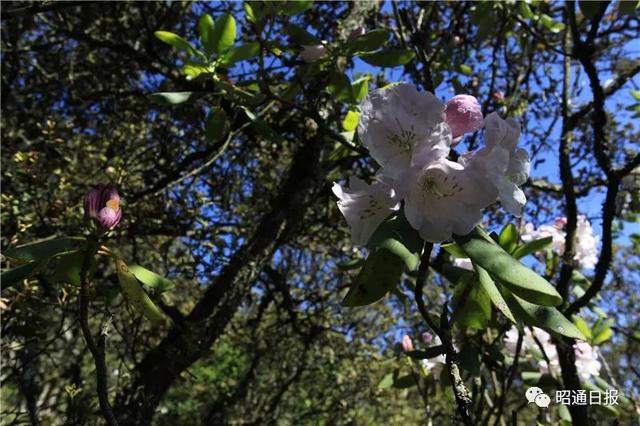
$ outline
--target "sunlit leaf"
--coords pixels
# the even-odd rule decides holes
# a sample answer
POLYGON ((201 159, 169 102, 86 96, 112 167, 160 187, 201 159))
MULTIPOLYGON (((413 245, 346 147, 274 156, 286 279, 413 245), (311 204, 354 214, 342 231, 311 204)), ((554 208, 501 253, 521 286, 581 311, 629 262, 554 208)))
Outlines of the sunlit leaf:
POLYGON ((573 322, 578 329, 587 339, 591 339, 592 335, 591 329, 584 319, 574 315, 572 318, 573 322))
POLYGON ((359 79, 355 81, 351 84, 353 95, 355 102, 361 102, 368 93, 368 83, 371 78, 367 76, 359 79))
POLYGON ((499 236, 499 245, 508 253, 512 253, 516 247, 519 237, 517 229, 512 223, 508 223, 502 230, 499 236))
POLYGON ((553 239, 551 236, 539 239, 528 242, 518 247, 513 253, 513 258, 519 259, 530 254, 542 251, 552 243, 553 239))
POLYGON ((255 57, 260 54, 260 46, 258 42, 250 42, 239 46, 233 47, 224 55, 222 62, 225 66, 230 66, 238 62, 250 59, 255 57))
POLYGON ((130 272, 143 284, 148 288, 156 291, 161 292, 167 291, 173 289, 175 286, 172 281, 164 277, 141 266, 136 264, 128 265, 130 272))
POLYGON ((184 51, 188 54, 191 55, 195 54, 196 50, 188 41, 181 37, 171 32, 167 31, 155 31, 154 34, 158 39, 165 43, 184 51))
POLYGON ((208 14, 204 14, 199 18, 198 25, 198 29, 200 40, 206 52, 209 56, 215 53, 214 46, 214 22, 212 17, 208 14))
POLYGON ((356 111, 349 110, 346 115, 342 123, 342 126, 345 131, 355 131, 357 127, 359 119, 360 113, 356 111))
POLYGON ((236 37, 236 22, 233 16, 229 14, 223 14, 216 20, 213 31, 212 42, 213 51, 218 54, 221 55, 225 54, 234 44, 236 37))
POLYGON ((149 95, 149 98, 154 102, 161 105, 174 105, 183 103, 189 100, 193 93, 194 92, 158 92, 149 95))
POLYGON ((455 243, 447 243, 441 245, 441 248, 448 252, 451 255, 456 258, 468 258, 468 255, 464 252, 460 246, 455 243))
POLYGON ((527 300, 541 305, 556 306, 562 304, 562 298, 552 285, 544 278, 512 257, 487 236, 482 234, 480 230, 476 229, 466 236, 455 236, 454 239, 473 262, 483 268, 493 276, 498 279, 513 292, 527 300))
POLYGON ((157 323, 162 323, 168 319, 150 298, 136 279, 136 278, 129 270, 125 262, 120 259, 116 258, 115 263, 118 278, 124 295, 127 301, 131 306, 150 320, 157 323))

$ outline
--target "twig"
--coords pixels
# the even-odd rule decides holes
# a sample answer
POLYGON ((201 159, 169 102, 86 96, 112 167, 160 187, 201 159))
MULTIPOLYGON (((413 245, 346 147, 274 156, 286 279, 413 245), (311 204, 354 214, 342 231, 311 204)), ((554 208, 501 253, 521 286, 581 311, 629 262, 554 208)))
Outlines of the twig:
POLYGON ((79 296, 79 313, 81 329, 86 342, 94 360, 96 371, 96 387, 101 411, 108 425, 113 426, 118 426, 118 422, 111 408, 108 397, 108 376, 104 352, 105 340, 106 336, 101 332, 97 345, 94 339, 88 323, 88 310, 89 304, 88 293, 88 289, 90 285, 90 278, 89 276, 95 253, 96 253, 100 244, 95 241, 90 241, 88 245, 81 271, 81 286, 79 296))

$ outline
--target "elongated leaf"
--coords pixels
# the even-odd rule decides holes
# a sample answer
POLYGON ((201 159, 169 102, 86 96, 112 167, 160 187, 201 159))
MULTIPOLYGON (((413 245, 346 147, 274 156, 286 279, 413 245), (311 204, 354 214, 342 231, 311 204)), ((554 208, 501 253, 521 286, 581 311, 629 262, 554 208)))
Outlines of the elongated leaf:
POLYGON ((499 236, 499 245, 508 253, 512 253, 516 247, 518 242, 519 237, 517 229, 512 223, 508 223, 502 230, 499 236))
POLYGON ((591 339, 592 335, 591 329, 584 319, 574 315, 572 318, 574 324, 587 339, 591 339))
POLYGON ((535 253, 541 251, 551 244, 553 239, 551 236, 543 238, 528 242, 518 247, 513 253, 513 258, 519 259, 530 254, 535 253))
POLYGON ((515 294, 506 289, 502 289, 505 299, 515 316, 527 324, 544 329, 548 332, 582 340, 586 340, 585 336, 581 333, 579 329, 559 311, 553 307, 535 305, 519 297, 515 294))
POLYGON ((210 56, 215 53, 214 48, 214 21, 212 17, 208 14, 203 14, 199 19, 198 25, 198 29, 200 40, 204 48, 206 53, 210 56))
POLYGON ((3 270, 0 276, 0 282, 3 288, 6 288, 14 285, 22 281, 30 276, 38 270, 38 268, 44 264, 44 261, 35 261, 21 265, 14 268, 8 269, 3 270))
POLYGON ((128 265, 130 272, 143 284, 148 288, 152 289, 156 291, 161 292, 167 291, 173 289, 175 286, 172 281, 164 277, 141 266, 136 264, 128 265))
POLYGON ((220 140, 223 136, 225 132, 226 118, 226 113, 221 109, 216 108, 211 110, 208 115, 205 125, 205 130, 207 137, 210 141, 216 141, 220 140))
POLYGON ((236 63, 241 61, 250 59, 259 55, 260 53, 260 46, 258 42, 250 42, 239 46, 233 47, 224 55, 222 62, 225 66, 230 66, 236 63))
POLYGON ((158 39, 170 45, 186 52, 190 55, 195 54, 196 50, 188 41, 181 37, 171 32, 167 31, 155 31, 154 34, 158 39))
POLYGON ((365 34, 359 37, 349 40, 348 44, 349 48, 352 52, 369 52, 377 50, 385 44, 388 40, 390 35, 389 31, 382 29, 377 29, 375 30, 369 31, 365 34))
POLYGON ((303 12, 307 10, 313 6, 313 0, 287 0, 284 4, 280 9, 283 14, 287 16, 292 16, 303 12))
POLYGON ((466 236, 455 236, 455 240, 474 263, 483 268, 493 276, 500 279, 502 283, 521 297, 541 305, 556 306, 562 304, 562 298, 552 285, 542 277, 512 257, 499 246, 475 229, 466 236))
POLYGON ((193 92, 158 92, 149 95, 149 98, 154 102, 161 105, 174 105, 183 103, 189 100, 193 92))
POLYGON ((359 120, 360 113, 356 111, 349 110, 342 123, 342 126, 345 131, 355 131, 357 127, 359 120))
POLYGON ((389 251, 402 260, 409 271, 414 270, 418 264, 419 258, 423 243, 416 231, 410 226, 403 214, 397 214, 383 222, 374 233, 370 239, 368 246, 372 248, 383 248, 389 251))
POLYGON ((213 45, 213 51, 218 54, 221 55, 225 54, 234 44, 236 37, 236 22, 233 16, 229 14, 222 14, 216 21, 214 26, 212 39, 213 45))
POLYGON ((388 250, 384 249, 378 249, 369 255, 362 269, 358 275, 349 291, 343 300, 342 305, 348 307, 363 306, 376 302, 382 298, 397 285, 405 266, 403 260, 388 250))
POLYGON ((294 42, 300 45, 318 45, 322 43, 320 39, 307 32, 306 30, 294 24, 289 24, 285 27, 285 31, 290 37, 294 42))
POLYGON ((486 270, 478 266, 475 266, 481 287, 489 297, 496 308, 502 312, 508 319, 514 323, 517 323, 505 300, 491 277, 486 270))
POLYGON ((476 329, 484 329, 491 317, 491 303, 488 296, 475 278, 469 280, 463 281, 457 285, 454 291, 454 309, 453 318, 460 327, 466 327, 476 329))
POLYGON ((115 262, 118 278, 125 297, 127 301, 131 306, 150 320, 157 323, 161 323, 165 322, 167 318, 149 297, 133 275, 129 270, 127 265, 120 259, 115 258, 115 262))
POLYGON ((344 271, 356 269, 362 267, 364 264, 364 259, 360 258, 356 258, 344 263, 340 264, 337 265, 338 269, 344 271))
POLYGON ((393 387, 394 377, 393 373, 387 373, 383 378, 378 384, 378 388, 381 389, 387 389, 393 387))
POLYGON ((407 352, 406 355, 414 359, 420 360, 433 358, 445 353, 444 345, 433 346, 422 350, 416 350, 407 352))
POLYGON ((78 249, 84 244, 86 240, 80 237, 64 237, 60 238, 50 238, 37 241, 17 247, 12 247, 8 249, 3 253, 7 258, 24 262, 36 260, 44 260, 58 254, 78 249))
POLYGON ((394 67, 406 64, 414 58, 415 54, 412 50, 392 49, 388 49, 370 53, 361 53, 359 56, 362 60, 371 65, 382 67, 394 67))
POLYGON ((640 0, 627 0, 623 1, 618 1, 619 13, 621 15, 625 15, 635 13, 636 9, 640 7, 640 0))
POLYGON ((355 81, 351 84, 353 95, 355 102, 361 102, 368 93, 368 83, 370 79, 368 76, 359 79, 355 81))
POLYGON ((468 255, 464 252, 460 246, 455 243, 447 243, 441 245, 441 248, 448 252, 451 255, 456 258, 468 258, 468 255))

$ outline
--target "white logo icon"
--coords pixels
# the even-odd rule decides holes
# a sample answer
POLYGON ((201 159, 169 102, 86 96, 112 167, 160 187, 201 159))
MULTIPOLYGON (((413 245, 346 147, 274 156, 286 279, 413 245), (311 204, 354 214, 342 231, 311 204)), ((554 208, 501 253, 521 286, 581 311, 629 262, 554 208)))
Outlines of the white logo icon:
POLYGON ((538 407, 542 408, 546 408, 550 405, 551 399, 548 395, 545 394, 541 388, 537 387, 531 387, 525 392, 525 396, 529 404, 530 403, 535 403, 538 407))

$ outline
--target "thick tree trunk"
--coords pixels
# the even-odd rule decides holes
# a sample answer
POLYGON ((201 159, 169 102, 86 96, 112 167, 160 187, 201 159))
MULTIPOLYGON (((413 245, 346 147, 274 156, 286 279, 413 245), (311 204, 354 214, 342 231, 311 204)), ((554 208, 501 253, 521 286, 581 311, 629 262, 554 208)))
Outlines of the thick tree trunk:
POLYGON ((137 367, 131 385, 118 396, 115 409, 121 424, 132 425, 146 425, 150 424, 156 408, 167 390, 183 371, 208 352, 238 309, 243 297, 247 294, 260 271, 271 258, 272 254, 296 225, 312 201, 315 193, 323 180, 320 157, 322 142, 318 139, 303 141, 303 145, 295 154, 289 173, 272 205, 246 243, 233 257, 182 324, 175 325, 158 346, 149 351, 137 367))

